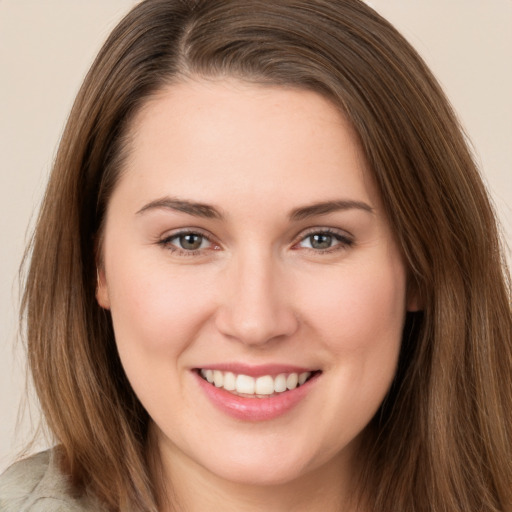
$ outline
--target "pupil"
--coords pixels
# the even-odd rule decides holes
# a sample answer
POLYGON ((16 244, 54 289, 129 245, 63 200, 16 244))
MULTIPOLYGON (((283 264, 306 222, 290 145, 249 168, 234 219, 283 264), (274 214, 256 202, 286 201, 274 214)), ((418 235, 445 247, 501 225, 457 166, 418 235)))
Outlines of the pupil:
POLYGON ((192 234, 188 234, 180 236, 180 244, 183 249, 192 250, 198 249, 201 245, 202 241, 202 237, 201 235, 190 233, 192 234))
POLYGON ((311 236, 311 246, 316 249, 326 249, 331 247, 332 237, 331 235, 321 234, 316 234, 311 236))

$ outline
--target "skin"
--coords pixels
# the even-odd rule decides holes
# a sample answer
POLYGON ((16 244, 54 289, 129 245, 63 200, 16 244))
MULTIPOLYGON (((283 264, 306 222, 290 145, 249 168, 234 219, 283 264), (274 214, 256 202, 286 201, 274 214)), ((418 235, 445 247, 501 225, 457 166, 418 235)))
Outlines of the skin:
POLYGON ((323 510, 350 510, 347 500, 357 468, 357 449, 361 434, 383 400, 395 373, 406 310, 415 308, 415 298, 406 296, 406 270, 352 127, 331 103, 313 92, 244 84, 235 80, 195 81, 170 86, 150 100, 133 122, 128 160, 108 206, 97 294, 98 303, 111 311, 119 353, 131 385, 150 415, 164 474, 184 510, 323 510), (270 420, 253 422, 232 418, 212 404, 198 385, 194 369, 229 362, 252 364, 282 363, 317 369, 322 372, 303 400, 286 414, 270 420), (210 205, 223 218, 210 218, 160 205, 163 198, 210 205), (189 230, 204 235, 199 251, 182 249, 177 233, 189 230), (304 218, 289 218, 295 210, 330 201, 346 202, 326 213, 312 211, 304 218), (325 233, 326 229, 335 232, 327 249, 313 246, 311 233, 325 233))

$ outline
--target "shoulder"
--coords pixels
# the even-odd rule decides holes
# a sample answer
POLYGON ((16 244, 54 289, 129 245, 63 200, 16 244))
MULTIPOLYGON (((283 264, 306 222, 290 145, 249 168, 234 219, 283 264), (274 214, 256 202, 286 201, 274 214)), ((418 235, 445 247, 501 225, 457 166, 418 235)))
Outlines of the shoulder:
POLYGON ((9 467, 0 477, 0 511, 8 512, 83 512, 100 510, 91 498, 85 497, 76 498, 72 496, 70 487, 66 477, 61 473, 55 461, 55 450, 49 450, 40 453, 18 462, 9 467))

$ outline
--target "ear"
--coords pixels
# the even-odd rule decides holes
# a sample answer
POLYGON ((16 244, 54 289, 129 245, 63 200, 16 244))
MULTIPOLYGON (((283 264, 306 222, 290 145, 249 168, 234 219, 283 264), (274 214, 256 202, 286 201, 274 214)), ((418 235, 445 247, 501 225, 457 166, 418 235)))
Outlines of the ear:
POLYGON ((420 311, 424 309, 424 304, 421 295, 418 284, 414 278, 409 277, 407 285, 406 294, 406 308, 408 312, 416 312, 420 311))
POLYGON ((105 309, 110 309, 110 301, 107 283, 106 280, 104 268, 100 265, 97 269, 96 298, 97 301, 100 306, 105 309))

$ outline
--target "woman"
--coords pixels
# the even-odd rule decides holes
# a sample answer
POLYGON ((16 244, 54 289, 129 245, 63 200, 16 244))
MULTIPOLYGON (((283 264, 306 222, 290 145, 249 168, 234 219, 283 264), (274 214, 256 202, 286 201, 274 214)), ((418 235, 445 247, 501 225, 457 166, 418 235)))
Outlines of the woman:
POLYGON ((0 479, 0 504, 9 510, 87 510, 193 510, 512 511, 511 389, 512 351, 509 295, 492 208, 449 104, 419 56, 387 22, 358 0, 218 1, 146 0, 135 7, 111 34, 84 81, 63 136, 34 237, 24 300, 29 360, 39 399, 58 447, 13 466, 0 479))

